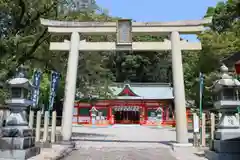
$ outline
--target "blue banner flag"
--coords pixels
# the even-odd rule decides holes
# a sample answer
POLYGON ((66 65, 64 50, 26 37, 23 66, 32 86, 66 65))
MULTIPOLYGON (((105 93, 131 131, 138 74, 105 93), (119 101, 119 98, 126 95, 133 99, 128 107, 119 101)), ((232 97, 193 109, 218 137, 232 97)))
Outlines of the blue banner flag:
POLYGON ((33 80, 33 84, 35 87, 33 90, 32 97, 33 105, 34 109, 38 104, 39 96, 40 85, 42 73, 40 70, 36 70, 34 71, 33 80))
POLYGON ((60 74, 54 71, 52 71, 51 76, 50 90, 49 99, 49 110, 52 110, 54 102, 54 99, 56 95, 56 92, 58 85, 60 77, 60 74))

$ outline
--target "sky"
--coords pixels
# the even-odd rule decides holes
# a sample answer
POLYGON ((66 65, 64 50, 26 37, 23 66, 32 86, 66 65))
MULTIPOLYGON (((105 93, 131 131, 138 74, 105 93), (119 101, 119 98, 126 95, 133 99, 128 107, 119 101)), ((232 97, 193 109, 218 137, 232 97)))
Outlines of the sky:
MULTIPOLYGON (((132 19, 141 22, 166 21, 187 20, 195 20, 203 18, 209 6, 215 6, 217 2, 222 0, 95 0, 99 6, 108 10, 111 16, 116 16, 124 18, 132 19)), ((191 41, 195 41, 197 37, 193 36, 182 36, 182 37, 191 41)))

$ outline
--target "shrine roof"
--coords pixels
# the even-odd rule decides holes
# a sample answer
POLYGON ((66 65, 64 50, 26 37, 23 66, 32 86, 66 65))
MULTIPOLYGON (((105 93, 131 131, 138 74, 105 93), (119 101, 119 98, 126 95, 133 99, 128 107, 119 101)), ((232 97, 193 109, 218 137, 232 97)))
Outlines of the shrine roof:
POLYGON ((117 99, 173 99, 173 88, 169 85, 171 84, 155 83, 133 83, 129 84, 116 84, 116 86, 111 86, 110 89, 112 90, 114 97, 115 95, 117 99), (124 92, 128 94, 124 95, 124 92), (129 91, 126 91, 127 90, 129 91))

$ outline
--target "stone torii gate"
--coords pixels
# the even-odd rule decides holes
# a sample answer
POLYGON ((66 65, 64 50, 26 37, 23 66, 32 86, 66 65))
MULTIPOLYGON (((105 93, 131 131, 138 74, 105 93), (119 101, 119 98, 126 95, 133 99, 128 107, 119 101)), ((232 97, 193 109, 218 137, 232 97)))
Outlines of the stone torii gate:
POLYGON ((50 42, 50 50, 61 51, 69 51, 68 65, 67 70, 65 89, 65 93, 63 113, 62 135, 63 141, 68 141, 71 139, 72 131, 72 123, 73 109, 75 97, 76 83, 77 72, 79 51, 119 51, 123 50, 142 51, 156 51, 171 50, 172 56, 173 86, 174 84, 174 98, 176 117, 176 139, 179 144, 188 144, 185 98, 184 80, 182 62, 182 50, 201 50, 201 42, 196 42, 194 43, 180 40, 180 34, 195 34, 204 31, 204 24, 208 24, 211 23, 211 19, 196 20, 190 21, 162 22, 151 22, 147 23, 133 22, 130 20, 120 20, 116 22, 76 22, 60 21, 41 19, 41 24, 48 27, 49 32, 57 34, 71 35, 71 40, 62 42, 50 42), (166 40, 163 42, 133 42, 131 37, 137 35, 170 35, 170 40, 166 40), (80 35, 108 35, 110 34, 116 34, 117 38, 116 42, 89 42, 80 39, 80 35))

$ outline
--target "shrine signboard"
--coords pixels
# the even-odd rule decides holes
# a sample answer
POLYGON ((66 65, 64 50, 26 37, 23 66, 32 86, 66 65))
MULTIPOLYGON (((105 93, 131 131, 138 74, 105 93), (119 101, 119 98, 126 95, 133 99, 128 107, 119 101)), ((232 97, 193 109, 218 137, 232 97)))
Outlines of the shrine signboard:
POLYGON ((117 44, 131 44, 132 42, 132 33, 131 28, 132 30, 132 24, 131 20, 125 19, 127 20, 123 19, 121 21, 120 19, 117 23, 117 44))
POLYGON ((114 106, 113 109, 115 111, 139 111, 140 109, 140 107, 138 106, 114 106))

